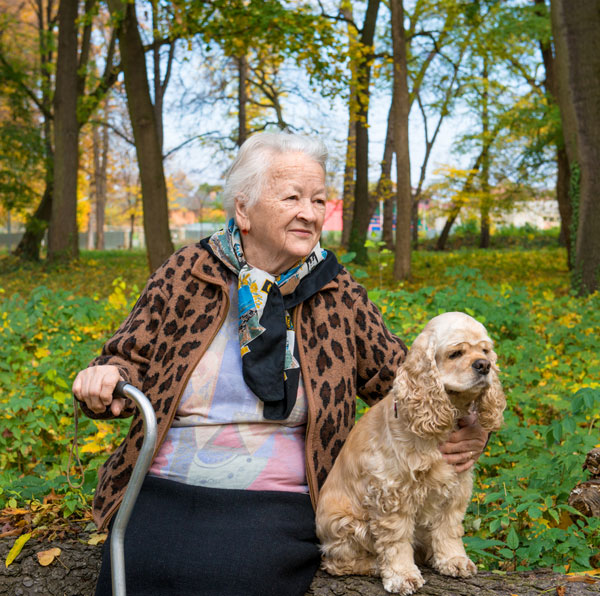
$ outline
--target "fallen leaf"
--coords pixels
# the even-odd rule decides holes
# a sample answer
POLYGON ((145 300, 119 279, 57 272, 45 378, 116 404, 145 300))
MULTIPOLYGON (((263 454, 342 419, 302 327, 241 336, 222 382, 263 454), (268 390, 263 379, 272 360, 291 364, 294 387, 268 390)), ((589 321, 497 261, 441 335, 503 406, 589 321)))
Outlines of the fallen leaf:
POLYGON ((556 589, 557 596, 565 596, 566 592, 566 590, 564 586, 558 586, 556 589))
POLYGON ((61 549, 56 547, 47 550, 38 552, 37 557, 40 565, 47 566, 51 564, 57 556, 58 557, 61 553, 61 549))
POLYGON ((87 544, 95 546, 103 543, 106 541, 108 534, 104 533, 106 534, 92 533, 94 534, 91 534, 87 544))
POLYGON ((5 513, 12 516, 17 515, 22 515, 26 514, 30 511, 29 510, 24 508, 12 508, 8 507, 3 510, 4 514, 5 513))
POLYGON ((22 535, 16 539, 6 558, 5 562, 5 566, 8 567, 16 558, 20 553, 22 549, 25 544, 31 537, 32 533, 28 533, 22 535))
POLYGON ((568 575, 572 576, 573 575, 586 575, 591 576, 600 575, 600 569, 590 569, 592 570, 581 571, 573 573, 568 575))
POLYGON ((576 582, 590 584, 594 584, 598 582, 598 580, 592 577, 590 577, 586 575, 570 575, 572 576, 565 577, 565 581, 574 583, 576 582))

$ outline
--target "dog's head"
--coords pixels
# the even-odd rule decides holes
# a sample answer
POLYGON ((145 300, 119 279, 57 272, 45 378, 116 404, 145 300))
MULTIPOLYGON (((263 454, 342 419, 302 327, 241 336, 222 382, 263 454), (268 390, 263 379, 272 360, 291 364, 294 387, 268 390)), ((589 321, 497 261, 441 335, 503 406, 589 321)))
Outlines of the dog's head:
POLYGON ((502 422, 502 413, 506 405, 504 395, 497 375, 496 354, 493 349, 493 343, 483 325, 468 315, 458 312, 448 312, 431 319, 414 342, 404 364, 400 367, 394 388, 395 398, 402 403, 404 417, 408 420, 412 431, 421 436, 442 436, 453 428, 456 417, 473 401, 478 411, 480 424, 488 431, 498 429, 502 422))

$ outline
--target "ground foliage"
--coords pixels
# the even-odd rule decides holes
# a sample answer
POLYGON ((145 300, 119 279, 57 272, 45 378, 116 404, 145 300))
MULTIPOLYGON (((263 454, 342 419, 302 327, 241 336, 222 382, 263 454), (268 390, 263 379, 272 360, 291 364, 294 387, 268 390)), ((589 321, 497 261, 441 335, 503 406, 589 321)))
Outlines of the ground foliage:
MULTIPOLYGON (((474 496, 466 520, 467 535, 465 541, 473 558, 486 568, 512 570, 550 566, 562 570, 575 571, 599 566, 600 519, 585 520, 566 504, 569 490, 586 476, 580 467, 587 451, 599 445, 600 357, 596 348, 600 319, 600 296, 577 297, 571 293, 564 251, 555 247, 535 250, 460 250, 447 253, 421 252, 413 254, 413 281, 394 285, 391 257, 374 246, 368 269, 354 267, 351 254, 341 257, 380 307, 389 327, 410 344, 429 318, 447 310, 463 310, 483 322, 496 342, 508 404, 505 427, 493 436, 477 468, 474 496)), ((84 253, 79 261, 59 268, 40 265, 18 270, 9 257, 0 258, 0 348, 4 357, 0 362, 0 462, 3 472, 0 482, 1 536, 44 535, 58 530, 56 514, 80 524, 89 523, 89 506, 97 468, 119 441, 127 423, 82 420, 80 430, 81 454, 86 470, 81 489, 68 488, 65 472, 73 429, 70 386, 77 371, 86 365, 132 305, 146 278, 146 262, 143 254, 107 253, 84 253)))

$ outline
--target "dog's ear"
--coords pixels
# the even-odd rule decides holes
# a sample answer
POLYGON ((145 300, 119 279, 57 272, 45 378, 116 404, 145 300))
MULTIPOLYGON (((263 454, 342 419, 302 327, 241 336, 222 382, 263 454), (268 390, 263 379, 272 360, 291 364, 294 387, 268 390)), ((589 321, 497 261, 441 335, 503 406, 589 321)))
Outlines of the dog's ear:
POLYGON ((503 412, 506 407, 506 399, 500 382, 497 374, 498 370, 496 363, 497 357, 494 351, 491 355, 492 366, 490 372, 490 383, 486 390, 477 401, 478 418, 481 425, 485 430, 490 431, 498 430, 501 426, 503 422, 503 412))
POLYGON ((441 381, 435 358, 437 346, 437 340, 433 332, 426 329, 417 338, 411 348, 404 363, 399 369, 393 388, 394 396, 398 401, 398 408, 402 414, 402 418, 408 422, 410 431, 421 437, 428 438, 440 437, 453 429, 456 412, 449 398, 441 381))

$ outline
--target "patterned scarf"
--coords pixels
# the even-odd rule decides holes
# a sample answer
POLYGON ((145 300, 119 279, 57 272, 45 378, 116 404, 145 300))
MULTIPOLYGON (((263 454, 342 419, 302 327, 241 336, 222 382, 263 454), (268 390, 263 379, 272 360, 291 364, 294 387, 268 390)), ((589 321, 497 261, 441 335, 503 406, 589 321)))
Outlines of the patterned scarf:
POLYGON ((266 419, 279 420, 287 418, 294 406, 300 377, 300 368, 294 330, 289 310, 314 293, 337 274, 340 268, 332 254, 321 248, 319 242, 308 256, 301 259, 287 271, 277 277, 248 264, 245 259, 239 230, 232 217, 225 228, 210 236, 207 243, 214 255, 238 277, 239 335, 244 380, 250 388, 264 403, 264 415, 266 419), (330 266, 320 269, 317 283, 301 284, 326 259, 330 266))

